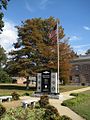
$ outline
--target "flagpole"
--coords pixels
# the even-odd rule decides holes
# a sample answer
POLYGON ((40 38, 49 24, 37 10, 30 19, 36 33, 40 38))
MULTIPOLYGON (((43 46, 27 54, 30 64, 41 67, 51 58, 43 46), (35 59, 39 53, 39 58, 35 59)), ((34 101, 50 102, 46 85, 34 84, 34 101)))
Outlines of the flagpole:
POLYGON ((57 54, 58 58, 57 63, 58 61, 58 65, 57 68, 58 66, 57 78, 58 90, 58 94, 59 92, 59 40, 58 27, 58 19, 57 22, 57 54))

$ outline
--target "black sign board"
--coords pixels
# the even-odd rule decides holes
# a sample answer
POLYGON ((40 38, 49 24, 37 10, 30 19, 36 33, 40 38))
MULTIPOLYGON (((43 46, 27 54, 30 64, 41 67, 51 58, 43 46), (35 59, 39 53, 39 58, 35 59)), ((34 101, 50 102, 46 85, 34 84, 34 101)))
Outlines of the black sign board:
POLYGON ((43 92, 49 93, 50 91, 50 89, 51 85, 50 87, 51 79, 51 71, 45 70, 47 71, 42 71, 42 89, 41 87, 42 91, 43 92))

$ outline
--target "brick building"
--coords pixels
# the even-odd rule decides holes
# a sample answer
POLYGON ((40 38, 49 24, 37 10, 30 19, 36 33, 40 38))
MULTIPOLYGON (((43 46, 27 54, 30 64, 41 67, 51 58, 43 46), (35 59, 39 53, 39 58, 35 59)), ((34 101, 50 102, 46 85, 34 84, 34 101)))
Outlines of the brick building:
POLYGON ((70 80, 72 83, 81 84, 90 85, 90 54, 88 55, 81 55, 77 58, 75 59, 71 62, 72 66, 70 80))

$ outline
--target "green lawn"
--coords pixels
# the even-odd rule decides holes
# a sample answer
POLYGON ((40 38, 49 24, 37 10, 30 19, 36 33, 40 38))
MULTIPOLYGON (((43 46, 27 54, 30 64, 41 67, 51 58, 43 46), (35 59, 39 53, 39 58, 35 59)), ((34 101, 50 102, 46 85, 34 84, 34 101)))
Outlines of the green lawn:
POLYGON ((86 120, 90 120, 90 90, 86 91, 78 94, 79 95, 75 97, 77 98, 72 98, 74 99, 64 101, 63 104, 64 105, 68 107, 77 113, 81 116, 85 118, 86 120))
POLYGON ((73 85, 68 85, 64 86, 60 85, 60 92, 65 92, 75 90, 86 87, 87 86, 83 86, 73 85))
MULTIPOLYGON (((35 92, 35 88, 36 89, 34 86, 30 86, 29 90, 26 90, 26 89, 25 85, 18 85, 14 84, 16 85, 12 84, 0 84, 0 96, 5 95, 9 95, 13 92, 15 91, 19 94, 22 95, 26 93, 33 94, 31 93, 35 92)), ((73 90, 81 88, 83 88, 83 86, 69 86, 71 85, 67 86, 61 86, 60 84, 60 92, 64 92, 73 90)))
POLYGON ((11 93, 15 91, 16 92, 20 95, 24 95, 26 93, 31 94, 35 91, 35 87, 31 86, 30 86, 29 90, 26 90, 26 89, 25 85, 21 85, 7 84, 0 84, 0 96, 5 95, 11 95, 11 93))

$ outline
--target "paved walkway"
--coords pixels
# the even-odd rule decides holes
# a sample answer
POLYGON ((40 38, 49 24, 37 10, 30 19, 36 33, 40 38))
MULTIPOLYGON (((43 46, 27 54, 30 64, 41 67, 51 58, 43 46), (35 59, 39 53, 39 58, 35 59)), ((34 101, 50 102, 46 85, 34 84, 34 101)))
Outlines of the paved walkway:
POLYGON ((61 98, 58 100, 52 99, 54 100, 50 99, 50 104, 56 107, 58 110, 61 116, 62 115, 66 115, 70 117, 71 118, 73 119, 71 120, 86 120, 80 116, 67 107, 63 106, 61 106, 61 103, 65 100, 70 99, 74 96, 69 96, 71 92, 72 93, 77 93, 85 91, 90 90, 90 87, 86 87, 88 88, 77 89, 79 90, 74 90, 66 92, 63 92, 61 98))

